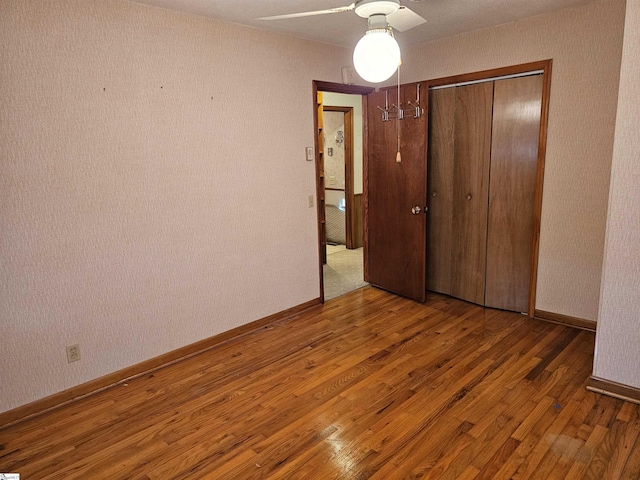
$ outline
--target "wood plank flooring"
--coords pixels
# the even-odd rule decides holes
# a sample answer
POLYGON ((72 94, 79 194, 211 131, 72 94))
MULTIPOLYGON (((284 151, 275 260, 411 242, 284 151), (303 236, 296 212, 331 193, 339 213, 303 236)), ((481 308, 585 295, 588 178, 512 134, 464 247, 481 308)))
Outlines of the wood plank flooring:
POLYGON ((19 472, 22 479, 401 479, 640 479, 640 406, 585 390, 592 367, 593 333, 532 320, 517 314, 487 309, 432 293, 424 305, 367 286, 302 314, 231 341, 189 359, 33 419, 0 430, 0 472, 19 472))

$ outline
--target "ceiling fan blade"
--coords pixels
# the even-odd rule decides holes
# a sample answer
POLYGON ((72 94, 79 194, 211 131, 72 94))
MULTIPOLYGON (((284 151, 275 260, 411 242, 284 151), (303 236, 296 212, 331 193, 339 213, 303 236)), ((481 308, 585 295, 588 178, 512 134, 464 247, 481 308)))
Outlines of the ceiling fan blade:
POLYGON ((350 4, 350 5, 323 10, 295 13, 264 17, 257 18, 257 20, 275 20, 304 17, 319 15, 337 13, 341 13, 353 10, 355 9, 355 3, 350 4))
POLYGON ((427 22, 426 20, 411 10, 401 5, 400 8, 394 13, 387 16, 387 20, 390 26, 399 31, 403 32, 427 22))

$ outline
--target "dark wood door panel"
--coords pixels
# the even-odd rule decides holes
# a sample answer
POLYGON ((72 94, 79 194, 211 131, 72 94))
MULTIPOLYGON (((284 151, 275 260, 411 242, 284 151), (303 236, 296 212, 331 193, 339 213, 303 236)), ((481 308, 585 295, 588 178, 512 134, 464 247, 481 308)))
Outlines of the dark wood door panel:
POLYGON ((479 304, 484 304, 484 295, 486 258, 487 213, 491 143, 491 121, 493 98, 493 82, 488 82, 456 88, 454 167, 453 228, 452 295, 479 304))
MULTIPOLYGON (((424 207, 426 203, 426 165, 427 119, 425 114, 418 118, 406 118, 398 122, 394 120, 383 122, 380 109, 385 107, 386 93, 382 91, 368 95, 368 119, 367 204, 367 279, 371 284, 420 301, 424 300, 425 293, 426 231, 426 214, 413 215, 410 209, 416 205, 424 207), (401 163, 396 161, 399 132, 400 138, 401 163)), ((409 101, 416 102, 416 83, 400 87, 401 104, 407 106, 409 101)), ((390 88, 388 96, 390 105, 397 102, 397 88, 390 88)), ((423 83, 423 106, 426 111, 427 93, 423 83)))
POLYGON ((454 118, 456 93, 455 88, 446 88, 430 91, 429 96, 429 124, 428 187, 427 191, 429 207, 427 222, 427 266, 426 289, 446 294, 451 294, 451 285, 453 206, 454 185, 453 180, 454 150, 454 118))
POLYGON ((495 81, 492 138, 490 203, 488 222, 486 286, 485 304, 492 307, 522 312, 527 312, 528 306, 534 230, 534 207, 543 81, 541 75, 495 81))

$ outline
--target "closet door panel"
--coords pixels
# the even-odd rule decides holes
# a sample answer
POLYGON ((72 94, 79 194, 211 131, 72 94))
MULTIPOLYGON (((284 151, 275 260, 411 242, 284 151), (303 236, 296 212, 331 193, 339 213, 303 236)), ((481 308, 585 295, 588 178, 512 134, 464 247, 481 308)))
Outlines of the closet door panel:
POLYGON ((427 200, 429 204, 427 242, 427 289, 446 294, 451 294, 452 239, 453 199, 454 131, 454 119, 456 92, 456 88, 445 88, 431 91, 429 99, 429 153, 428 196, 427 200))
POLYGON ((454 167, 453 228, 452 295, 479 304, 484 304, 485 298, 486 251, 487 229, 487 213, 491 140, 491 124, 493 97, 493 82, 488 82, 456 88, 456 106, 454 119, 455 137, 454 167))
POLYGON ((533 243, 533 219, 542 93, 542 75, 495 81, 493 122, 487 248, 486 293, 485 302, 486 306, 527 313, 529 293, 533 243))

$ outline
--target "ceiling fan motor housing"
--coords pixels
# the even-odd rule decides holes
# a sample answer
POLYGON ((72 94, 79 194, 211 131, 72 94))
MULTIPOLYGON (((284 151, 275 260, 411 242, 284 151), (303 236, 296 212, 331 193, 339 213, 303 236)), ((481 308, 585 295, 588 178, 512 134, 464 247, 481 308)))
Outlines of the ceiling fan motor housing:
POLYGON ((386 16, 395 13, 400 8, 400 4, 398 0, 359 0, 355 6, 355 11, 357 15, 363 18, 368 18, 372 15, 382 15, 386 16))

